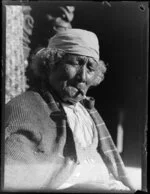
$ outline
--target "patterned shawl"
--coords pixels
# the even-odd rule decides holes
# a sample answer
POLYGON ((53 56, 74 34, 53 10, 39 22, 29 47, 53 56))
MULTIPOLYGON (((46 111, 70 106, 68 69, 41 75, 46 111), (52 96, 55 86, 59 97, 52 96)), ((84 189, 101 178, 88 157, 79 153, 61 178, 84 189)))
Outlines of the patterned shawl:
POLYGON ((133 186, 132 185, 126 172, 124 164, 119 153, 118 152, 116 147, 108 130, 103 120, 97 111, 94 107, 95 101, 94 99, 89 97, 89 98, 83 100, 82 104, 86 107, 89 113, 93 119, 96 125, 98 132, 99 141, 98 146, 98 151, 101 155, 108 169, 113 175, 116 179, 121 181, 132 190, 134 190, 133 186))

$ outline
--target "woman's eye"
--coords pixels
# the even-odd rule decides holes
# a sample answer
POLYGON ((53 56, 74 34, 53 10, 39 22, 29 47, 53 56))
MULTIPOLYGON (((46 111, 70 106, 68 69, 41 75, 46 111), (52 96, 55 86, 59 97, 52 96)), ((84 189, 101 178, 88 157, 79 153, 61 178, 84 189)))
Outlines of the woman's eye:
POLYGON ((80 64, 78 62, 74 62, 73 64, 74 66, 78 66, 80 64))
POLYGON ((79 64, 79 62, 75 61, 68 61, 67 63, 73 66, 78 66, 79 64))
POLYGON ((87 66, 89 71, 91 72, 95 71, 95 68, 91 65, 89 65, 87 66))

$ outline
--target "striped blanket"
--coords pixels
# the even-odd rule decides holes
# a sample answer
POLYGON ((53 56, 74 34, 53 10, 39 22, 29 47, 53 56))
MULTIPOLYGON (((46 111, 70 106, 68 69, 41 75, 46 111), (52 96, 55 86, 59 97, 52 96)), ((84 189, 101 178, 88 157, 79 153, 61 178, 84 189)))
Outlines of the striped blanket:
POLYGON ((108 169, 113 175, 117 180, 121 181, 132 190, 134 190, 126 172, 126 170, 123 162, 119 153, 118 152, 116 147, 108 130, 103 120, 100 115, 94 107, 95 101, 94 99, 89 97, 89 98, 84 99, 82 103, 87 109, 89 113, 93 119, 96 125, 98 132, 99 141, 98 144, 98 151, 101 155, 108 169))

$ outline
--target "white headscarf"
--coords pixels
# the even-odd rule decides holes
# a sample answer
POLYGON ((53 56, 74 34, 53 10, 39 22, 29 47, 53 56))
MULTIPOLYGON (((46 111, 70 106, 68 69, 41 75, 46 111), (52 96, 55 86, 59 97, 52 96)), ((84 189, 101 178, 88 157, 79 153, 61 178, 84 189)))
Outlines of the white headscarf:
POLYGON ((78 29, 66 29, 66 30, 59 32, 51 38, 50 38, 48 46, 48 48, 56 49, 65 51, 67 53, 82 55, 92 57, 99 61, 99 45, 97 35, 92 32, 86 30, 78 29))

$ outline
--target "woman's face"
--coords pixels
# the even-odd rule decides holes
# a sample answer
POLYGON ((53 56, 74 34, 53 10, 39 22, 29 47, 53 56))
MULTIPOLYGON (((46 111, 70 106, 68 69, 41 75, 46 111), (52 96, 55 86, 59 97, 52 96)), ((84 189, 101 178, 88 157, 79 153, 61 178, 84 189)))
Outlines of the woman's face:
POLYGON ((66 55, 62 61, 53 68, 49 77, 49 82, 51 86, 62 100, 62 101, 71 103, 73 104, 83 99, 87 92, 90 87, 90 86, 94 85, 94 83, 98 73, 98 64, 93 58, 89 57, 82 56, 76 55, 66 55))

